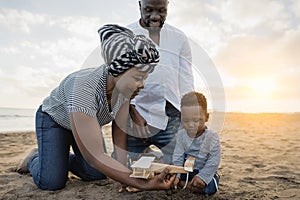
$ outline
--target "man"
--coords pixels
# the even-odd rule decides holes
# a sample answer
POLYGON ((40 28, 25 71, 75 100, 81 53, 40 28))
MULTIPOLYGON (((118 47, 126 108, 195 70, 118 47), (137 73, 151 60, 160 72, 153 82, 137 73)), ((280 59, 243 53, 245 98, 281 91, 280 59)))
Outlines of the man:
MULTIPOLYGON (((140 0, 139 7, 141 16, 140 20, 127 26, 136 34, 140 34, 145 35, 152 39, 158 47, 161 56, 160 61, 153 73, 149 76, 144 88, 140 92, 131 102, 130 111, 131 118, 130 125, 126 131, 128 135, 127 144, 127 150, 132 160, 136 160, 139 154, 143 152, 149 145, 153 144, 162 150, 164 162, 170 164, 172 160, 172 156, 175 145, 175 141, 174 137, 180 124, 180 100, 183 95, 195 89, 191 65, 191 52, 188 40, 185 34, 177 28, 165 23, 169 1, 165 0, 140 0)), ((113 130, 114 134, 119 134, 120 130, 115 122, 113 124, 113 130)), ((119 158, 123 156, 115 155, 119 158)))

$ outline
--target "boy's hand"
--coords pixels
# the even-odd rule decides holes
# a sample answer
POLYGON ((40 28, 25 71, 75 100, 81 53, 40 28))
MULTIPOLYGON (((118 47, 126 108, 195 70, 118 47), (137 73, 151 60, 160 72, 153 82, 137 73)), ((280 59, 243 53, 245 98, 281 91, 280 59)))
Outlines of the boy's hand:
POLYGON ((206 185, 206 184, 202 179, 197 176, 194 176, 193 178, 188 185, 188 188, 193 190, 193 189, 195 190, 204 188, 206 185))

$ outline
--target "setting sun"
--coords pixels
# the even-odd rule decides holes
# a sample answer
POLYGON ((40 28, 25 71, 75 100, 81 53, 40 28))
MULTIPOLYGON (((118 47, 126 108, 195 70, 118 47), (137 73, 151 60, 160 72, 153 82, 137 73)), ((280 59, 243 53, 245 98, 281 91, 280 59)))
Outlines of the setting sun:
POLYGON ((252 90, 254 94, 253 95, 258 98, 270 98, 275 89, 276 85, 274 80, 273 79, 269 79, 265 78, 263 79, 254 79, 249 85, 252 90))

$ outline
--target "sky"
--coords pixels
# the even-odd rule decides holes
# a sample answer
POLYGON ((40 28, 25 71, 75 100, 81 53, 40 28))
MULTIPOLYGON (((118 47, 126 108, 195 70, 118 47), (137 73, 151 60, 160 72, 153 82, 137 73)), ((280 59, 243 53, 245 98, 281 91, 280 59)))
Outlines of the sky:
MULTIPOLYGON (((206 72, 197 72, 202 63, 196 63, 196 80, 197 89, 208 95, 211 109, 229 112, 300 112, 300 0, 191 0, 187 1, 177 0, 169 0, 169 8, 167 22, 182 30, 196 46, 196 54, 201 48, 201 52, 212 67, 206 72)), ((37 108, 43 100, 59 83, 68 74, 84 67, 93 65, 94 60, 90 61, 91 55, 98 55, 99 41, 97 30, 106 23, 115 23, 126 26, 139 18, 138 0, 112 0, 108 1, 100 0, 0 0, 0 107, 27 108, 37 108)))

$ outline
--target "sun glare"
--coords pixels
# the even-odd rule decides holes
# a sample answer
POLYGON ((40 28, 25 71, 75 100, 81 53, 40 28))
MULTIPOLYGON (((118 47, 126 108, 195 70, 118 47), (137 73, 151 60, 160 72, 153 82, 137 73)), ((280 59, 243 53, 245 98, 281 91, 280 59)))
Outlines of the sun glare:
POLYGON ((275 85, 274 81, 271 79, 267 79, 267 78, 265 79, 254 79, 250 84, 250 86, 255 96, 261 98, 270 98, 274 90, 275 86, 275 85))

